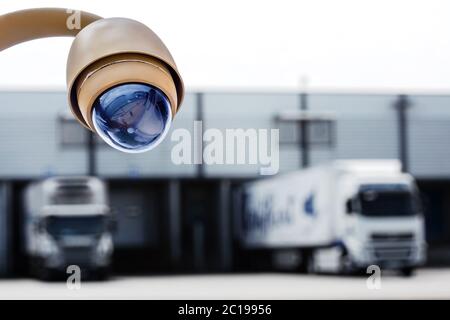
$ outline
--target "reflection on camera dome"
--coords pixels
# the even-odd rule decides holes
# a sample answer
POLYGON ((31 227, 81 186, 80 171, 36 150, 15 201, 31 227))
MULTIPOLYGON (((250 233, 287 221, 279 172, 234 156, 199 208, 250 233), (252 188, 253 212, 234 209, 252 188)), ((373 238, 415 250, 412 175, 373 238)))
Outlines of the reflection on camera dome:
POLYGON ((122 151, 129 152, 143 152, 154 148, 162 139, 165 135, 171 123, 171 113, 170 104, 166 96, 158 89, 150 85, 142 84, 123 84, 110 89, 101 95, 94 104, 93 109, 93 121, 96 130, 105 141, 112 146, 122 151))

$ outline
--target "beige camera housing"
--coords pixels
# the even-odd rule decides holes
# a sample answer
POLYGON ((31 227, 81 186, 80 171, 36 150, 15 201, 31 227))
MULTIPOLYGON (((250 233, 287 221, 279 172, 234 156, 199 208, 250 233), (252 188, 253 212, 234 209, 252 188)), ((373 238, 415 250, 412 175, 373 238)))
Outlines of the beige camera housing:
POLYGON ((9 30, 0 36, 0 51, 19 43, 30 40, 47 37, 62 36, 75 36, 68 57, 66 74, 69 104, 74 115, 81 124, 90 130, 95 131, 92 119, 92 106, 100 94, 117 85, 125 83, 142 83, 154 86, 161 90, 167 97, 171 105, 172 117, 176 114, 183 99, 184 93, 183 82, 173 58, 167 48, 161 40, 153 31, 143 24, 134 20, 123 18, 103 18, 89 13, 64 9, 45 8, 18 11, 0 16, 0 30, 9 30), (68 22, 72 17, 80 19, 79 28, 71 28, 68 22))

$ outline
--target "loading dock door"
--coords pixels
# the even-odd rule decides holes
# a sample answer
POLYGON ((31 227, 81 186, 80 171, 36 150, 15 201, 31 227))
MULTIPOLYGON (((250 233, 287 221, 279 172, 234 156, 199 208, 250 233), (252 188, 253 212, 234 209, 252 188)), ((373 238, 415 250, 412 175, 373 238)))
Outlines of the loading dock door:
POLYGON ((187 271, 204 272, 217 270, 220 259, 220 250, 218 238, 218 233, 219 215, 217 209, 217 184, 210 181, 190 181, 184 183, 182 187, 182 206, 181 210, 182 214, 182 241, 183 269, 187 271))
POLYGON ((153 223, 147 223, 150 219, 151 213, 147 205, 147 200, 142 192, 135 192, 135 190, 125 190, 118 192, 114 192, 110 200, 117 223, 117 229, 114 238, 115 246, 119 248, 133 248, 144 247, 155 241, 155 227, 153 223))
POLYGON ((109 182, 109 193, 111 206, 117 222, 117 227, 114 236, 115 253, 113 262, 115 271, 149 273, 157 272, 161 270, 166 270, 170 254, 167 241, 164 240, 167 235, 166 217, 164 185, 148 181, 128 181, 119 181, 109 182))

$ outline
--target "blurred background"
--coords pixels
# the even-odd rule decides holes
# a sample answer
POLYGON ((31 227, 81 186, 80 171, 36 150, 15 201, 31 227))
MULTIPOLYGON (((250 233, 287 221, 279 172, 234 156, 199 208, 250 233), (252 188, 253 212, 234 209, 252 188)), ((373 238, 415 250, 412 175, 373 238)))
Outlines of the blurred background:
MULTIPOLYGON (((286 173, 338 159, 399 159, 404 173, 409 173, 416 179, 423 203, 426 241, 428 245, 426 267, 450 267, 450 149, 446 146, 450 135, 450 22, 447 16, 450 5, 447 1, 276 1, 230 1, 219 3, 204 1, 130 1, 126 3, 106 3, 86 1, 2 1, 0 13, 32 7, 62 6, 93 12, 105 17, 124 16, 145 22, 161 37, 172 52, 187 86, 187 95, 171 129, 185 128, 193 134, 194 120, 203 121, 203 129, 214 128, 222 130, 231 128, 280 129, 280 173, 286 173), (287 114, 302 114, 298 121, 279 121, 287 114)), ((114 250, 110 263, 113 272, 118 275, 135 274, 209 273, 247 271, 238 264, 243 255, 235 233, 234 194, 245 182, 261 179, 258 165, 175 165, 171 159, 172 142, 170 136, 153 151, 138 155, 121 153, 109 147, 77 123, 69 112, 65 90, 65 59, 72 39, 45 39, 22 44, 1 53, 0 64, 0 276, 7 278, 29 275, 28 228, 48 228, 28 225, 31 208, 45 205, 46 190, 25 192, 29 184, 49 178, 76 177, 77 181, 62 185, 58 198, 62 204, 83 204, 87 192, 90 203, 110 207, 111 218, 106 227, 111 233, 114 250), (98 177, 92 185, 79 177, 98 177)))
MULTIPOLYGON (((233 271, 233 237, 232 192, 244 182, 261 178, 258 165, 174 165, 171 159, 171 148, 174 144, 168 137, 155 151, 137 155, 129 155, 114 150, 89 133, 67 114, 66 97, 64 92, 4 92, 0 93, 0 102, 5 111, 0 119, 0 142, 2 146, 0 173, 2 178, 1 189, 1 264, 4 275, 22 274, 25 265, 21 242, 24 219, 23 189, 32 181, 55 176, 97 176, 107 183, 111 207, 117 218, 117 229, 114 235, 115 250, 113 264, 116 271, 164 272, 171 271, 233 271)), ((416 178, 420 190, 427 200, 425 219, 430 265, 450 264, 450 223, 449 219, 450 163, 450 150, 445 149, 445 142, 450 133, 450 96, 417 94, 405 96, 378 93, 312 93, 306 94, 267 92, 192 92, 187 94, 186 99, 172 129, 185 128, 192 131, 194 119, 203 120, 203 128, 280 128, 280 174, 336 159, 401 159, 404 169, 416 178), (281 124, 277 120, 281 110, 298 110, 303 106, 312 111, 328 112, 335 121, 333 126, 312 124, 310 144, 302 151, 301 140, 296 140, 292 124, 281 124)))

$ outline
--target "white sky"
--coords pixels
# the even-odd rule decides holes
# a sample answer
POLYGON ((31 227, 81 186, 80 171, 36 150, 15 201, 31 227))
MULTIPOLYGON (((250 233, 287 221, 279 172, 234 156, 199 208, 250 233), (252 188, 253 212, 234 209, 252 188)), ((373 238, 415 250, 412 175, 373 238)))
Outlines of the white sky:
MULTIPOLYGON (((138 0, 112 1, 78 0, 74 1, 0 0, 0 14, 31 7, 68 7, 92 12, 105 17, 121 16, 136 19, 148 25, 161 37, 172 53, 178 65, 188 89, 235 88, 248 89, 253 88, 292 89, 300 87, 301 78, 307 76, 309 88, 367 89, 395 89, 450 90, 450 1, 424 0, 420 1, 408 0, 315 0, 303 1, 274 0, 270 1, 230 0, 223 1, 191 0, 138 0)), ((0 87, 26 88, 33 87, 65 88, 65 65, 71 38, 61 38, 32 41, 4 51, 0 55, 0 87)))

